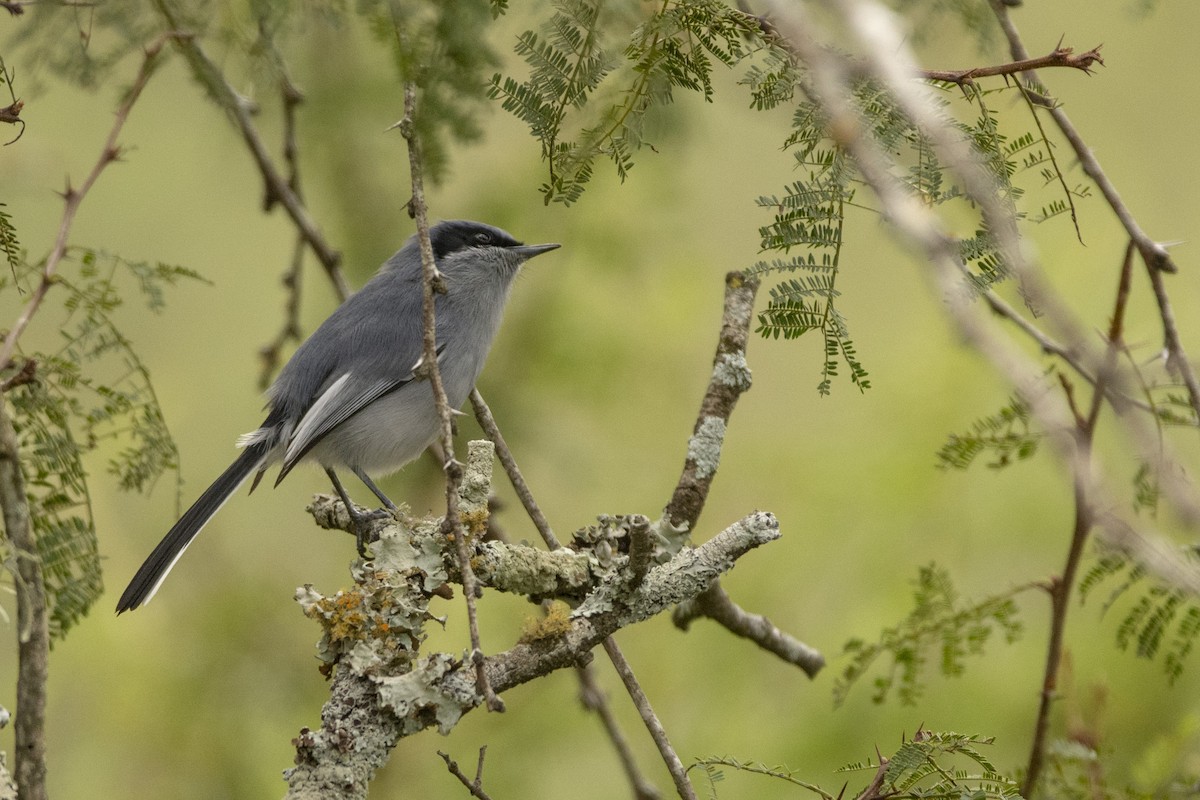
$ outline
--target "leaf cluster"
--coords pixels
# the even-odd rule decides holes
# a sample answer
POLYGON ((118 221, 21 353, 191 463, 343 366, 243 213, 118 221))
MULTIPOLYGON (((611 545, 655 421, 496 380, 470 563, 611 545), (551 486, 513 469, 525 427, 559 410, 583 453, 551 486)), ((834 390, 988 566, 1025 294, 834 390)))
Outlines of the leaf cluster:
POLYGON ((977 601, 967 601, 959 597, 947 570, 935 564, 920 568, 915 585, 913 610, 897 625, 884 629, 875 643, 853 638, 844 645, 844 653, 850 659, 835 682, 833 692, 835 705, 844 702, 850 690, 882 657, 890 657, 890 662, 883 673, 874 679, 873 703, 883 703, 894 688, 903 704, 914 704, 923 692, 925 675, 931 659, 935 657, 942 676, 955 677, 964 673, 966 657, 982 655, 985 646, 995 633, 1000 633, 1009 644, 1018 639, 1023 629, 1013 597, 1029 586, 1017 587, 977 601))
MULTIPOLYGON (((1081 601, 1085 601, 1103 584, 1109 587, 1107 596, 1102 602, 1102 612, 1107 613, 1122 600, 1128 600, 1116 629, 1116 644, 1123 651, 1132 650, 1138 657, 1153 660, 1159 658, 1170 683, 1174 683, 1182 674, 1186 662, 1200 634, 1200 602, 1195 595, 1157 580, 1143 565, 1130 560, 1120 553, 1106 553, 1085 573, 1079 584, 1081 601)), ((1186 562, 1192 565, 1200 564, 1200 554, 1193 546, 1184 550, 1186 562)))
MULTIPOLYGON (((18 437, 29 507, 43 568, 52 635, 58 639, 81 618, 103 590, 86 459, 91 452, 101 450, 107 454, 107 470, 124 490, 148 491, 164 472, 178 470, 178 453, 168 431, 145 366, 113 318, 128 290, 117 285, 118 272, 130 278, 150 310, 163 308, 165 287, 197 276, 189 270, 170 265, 134 262, 89 250, 73 249, 61 265, 51 297, 61 298, 63 317, 58 323, 58 347, 20 354, 34 365, 33 377, 7 392, 18 437)), ((15 276, 0 278, 0 295, 15 293, 24 282, 39 277, 41 265, 22 262, 15 276)))
POLYGON ((873 797, 912 797, 957 800, 964 798, 1020 798, 1019 785, 1001 773, 980 751, 980 746, 993 744, 993 739, 975 734, 924 731, 918 731, 881 765, 868 760, 843 767, 842 772, 884 769, 873 797), (971 766, 966 769, 956 765, 964 760, 971 766))
POLYGON ((715 64, 731 67, 762 46, 761 31, 751 17, 716 0, 665 1, 639 23, 635 7, 601 3, 596 0, 555 0, 552 13, 535 31, 527 30, 519 36, 515 51, 527 64, 530 74, 523 80, 497 73, 491 78, 490 96, 500 101, 503 108, 525 122, 539 143, 550 174, 541 189, 545 202, 573 203, 581 197, 599 159, 609 159, 622 181, 633 167, 633 154, 643 146, 644 123, 651 109, 671 104, 676 90, 695 91, 711 102, 714 92, 712 77, 715 64))
POLYGON ((1031 429, 1029 407, 1022 399, 1012 395, 1007 403, 994 413, 980 418, 973 422, 969 431, 959 434, 951 434, 937 454, 938 466, 943 469, 967 469, 979 456, 989 456, 988 467, 998 470, 1015 462, 1028 459, 1035 455, 1041 437, 1040 433, 1031 429))
POLYGON ((399 79, 416 83, 421 95, 414 122, 421 145, 424 170, 434 181, 442 177, 448 164, 450 141, 467 142, 476 140, 483 134, 477 118, 487 101, 487 76, 501 61, 489 42, 488 30, 497 14, 503 12, 503 5, 481 0, 444 0, 434 3, 417 0, 373 0, 359 4, 359 13, 364 15, 376 39, 391 50, 399 79))

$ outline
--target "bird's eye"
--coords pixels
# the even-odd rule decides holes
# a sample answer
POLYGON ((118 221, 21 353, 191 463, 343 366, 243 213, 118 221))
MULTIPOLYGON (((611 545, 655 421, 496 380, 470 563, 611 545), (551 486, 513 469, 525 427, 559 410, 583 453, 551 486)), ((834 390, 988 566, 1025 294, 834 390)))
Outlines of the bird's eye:
POLYGON ((491 234, 486 232, 480 232, 474 235, 475 240, 480 244, 491 244, 493 239, 491 234))

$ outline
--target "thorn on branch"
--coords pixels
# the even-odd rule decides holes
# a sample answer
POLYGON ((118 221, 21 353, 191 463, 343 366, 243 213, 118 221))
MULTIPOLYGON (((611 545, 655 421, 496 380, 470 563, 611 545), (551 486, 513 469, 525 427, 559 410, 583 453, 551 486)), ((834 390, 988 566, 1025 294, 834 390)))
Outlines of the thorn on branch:
POLYGON ((957 71, 926 70, 921 73, 922 78, 952 83, 962 87, 973 86, 977 78, 1014 75, 1042 68, 1061 67, 1078 69, 1088 75, 1092 74, 1092 68, 1096 63, 1104 67, 1104 61, 1100 54, 1101 44, 1083 53, 1075 54, 1072 47, 1064 47, 1060 44, 1049 54, 1041 57, 1022 59, 1001 65, 973 68, 957 71))

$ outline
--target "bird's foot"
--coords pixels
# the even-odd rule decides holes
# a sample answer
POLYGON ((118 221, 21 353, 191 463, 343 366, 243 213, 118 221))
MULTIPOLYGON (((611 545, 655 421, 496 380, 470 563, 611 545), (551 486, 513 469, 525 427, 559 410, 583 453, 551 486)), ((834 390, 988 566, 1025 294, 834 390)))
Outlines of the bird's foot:
POLYGON ((371 511, 360 511, 353 504, 346 506, 356 540, 357 552, 362 559, 368 559, 367 547, 379 540, 377 521, 394 518, 393 512, 388 509, 382 508, 371 511))

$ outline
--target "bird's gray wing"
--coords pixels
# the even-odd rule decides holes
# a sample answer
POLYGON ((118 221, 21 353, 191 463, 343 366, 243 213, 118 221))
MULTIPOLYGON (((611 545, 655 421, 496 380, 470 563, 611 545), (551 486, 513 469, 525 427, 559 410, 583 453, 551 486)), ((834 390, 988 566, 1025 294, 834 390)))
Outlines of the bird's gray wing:
MULTIPOLYGON (((413 372, 394 378, 384 378, 371 381, 358 380, 352 370, 344 373, 326 387, 299 419, 288 440, 280 472, 275 483, 279 483, 321 439, 338 426, 375 401, 415 380, 413 372)), ((437 352, 440 367, 445 346, 443 342, 437 352)))

